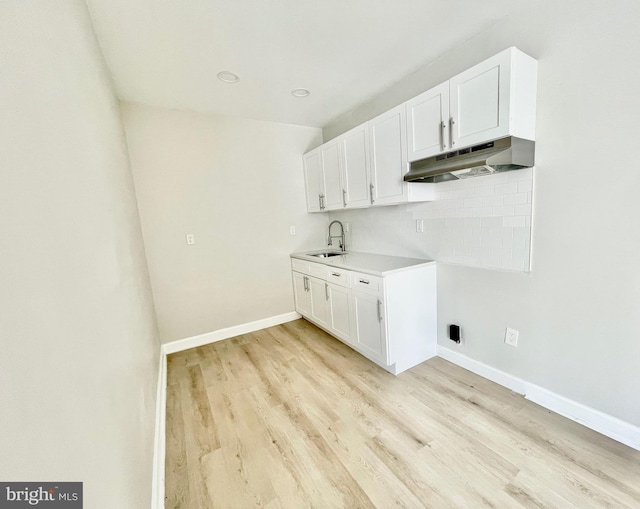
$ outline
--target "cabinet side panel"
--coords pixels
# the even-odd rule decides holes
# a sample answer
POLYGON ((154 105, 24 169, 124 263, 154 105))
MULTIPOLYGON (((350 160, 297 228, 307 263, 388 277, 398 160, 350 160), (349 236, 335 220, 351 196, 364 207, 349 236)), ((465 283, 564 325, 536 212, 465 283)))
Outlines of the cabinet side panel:
POLYGON ((437 305, 436 282, 436 264, 392 274, 385 276, 385 292, 388 342, 390 362, 396 364, 396 372, 399 373, 435 356, 437 341, 437 305))
POLYGON ((512 104, 511 111, 513 126, 513 132, 514 136, 525 139, 535 140, 537 88, 538 61, 520 51, 516 51, 514 57, 512 73, 512 104))

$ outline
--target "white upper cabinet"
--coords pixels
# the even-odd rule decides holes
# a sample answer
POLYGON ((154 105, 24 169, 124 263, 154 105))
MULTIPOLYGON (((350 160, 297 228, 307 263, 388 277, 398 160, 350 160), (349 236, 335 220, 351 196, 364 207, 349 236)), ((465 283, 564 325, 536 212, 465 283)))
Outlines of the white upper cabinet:
POLYGON ((450 93, 450 133, 452 149, 457 149, 510 135, 531 140, 535 140, 535 120, 537 77, 537 61, 513 47, 512 47, 457 75, 449 81, 450 93))
POLYGON ((320 154, 321 146, 307 153, 303 156, 303 160, 305 183, 305 188, 307 203, 307 210, 310 212, 316 212, 322 210, 323 206, 322 202, 324 190, 324 183, 322 171, 321 152, 320 154))
POLYGON ((348 207, 348 208, 365 207, 370 204, 369 181, 369 163, 370 157, 367 124, 364 124, 305 154, 303 158, 305 176, 307 203, 307 211, 312 212, 333 210, 348 207))
POLYGON ((321 158, 325 189, 324 190, 324 210, 331 210, 339 208, 343 208, 343 199, 341 173, 342 163, 341 165, 340 148, 336 139, 330 142, 321 146, 321 158))
POLYGON ((412 162, 441 153, 493 140, 510 135, 529 140, 535 139, 535 122, 537 61, 515 48, 509 48, 407 102, 407 129, 408 161, 412 162))
POLYGON ((403 180, 410 162, 509 136, 531 140, 535 140, 535 125, 537 78, 537 61, 517 49, 512 47, 459 74, 448 81, 437 86, 334 139, 304 156, 308 212, 432 200, 435 193, 434 184, 407 183, 403 180))
POLYGON ((343 190, 341 171, 342 165, 339 145, 336 139, 309 152, 303 156, 306 195, 308 212, 331 210, 343 207, 343 190))
POLYGON ((367 124, 363 124, 338 137, 342 154, 342 160, 343 170, 342 174, 343 182, 343 205, 348 208, 365 207, 370 204, 370 194, 369 190, 370 178, 370 162, 369 141, 367 124))
POLYGON ((406 102, 407 114, 407 134, 408 160, 413 161, 429 157, 449 149, 449 133, 448 128, 449 116, 449 83, 448 81, 406 102))
POLYGON ((369 121, 369 129, 371 156, 370 195, 371 205, 387 205, 418 201, 434 200, 435 184, 415 183, 404 182, 403 178, 408 170, 406 135, 406 111, 405 104, 400 105, 369 121))
POLYGON ((371 172, 370 197, 372 205, 381 205, 406 201, 407 188, 403 178, 407 171, 405 105, 403 104, 369 121, 369 127, 371 150, 371 172))

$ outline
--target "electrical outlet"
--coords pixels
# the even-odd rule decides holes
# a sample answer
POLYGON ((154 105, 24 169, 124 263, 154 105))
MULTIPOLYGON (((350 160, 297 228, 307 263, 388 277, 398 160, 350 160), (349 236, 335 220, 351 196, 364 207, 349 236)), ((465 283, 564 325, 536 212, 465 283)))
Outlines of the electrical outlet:
POLYGON ((186 241, 187 245, 194 245, 195 243, 195 238, 194 234, 186 234, 186 241))
POLYGON ((416 220, 416 232, 421 233, 425 232, 424 231, 424 221, 423 219, 420 219, 416 220))
POLYGON ((344 225, 344 229, 345 233, 348 232, 350 232, 350 223, 348 222, 347 221, 344 225))
POLYGON ((296 230, 295 226, 290 226, 290 234, 291 236, 295 236, 296 234, 296 230))
POLYGON ((519 331, 511 328, 507 327, 505 333, 505 337, 504 341, 505 343, 514 347, 517 347, 518 341, 519 331))

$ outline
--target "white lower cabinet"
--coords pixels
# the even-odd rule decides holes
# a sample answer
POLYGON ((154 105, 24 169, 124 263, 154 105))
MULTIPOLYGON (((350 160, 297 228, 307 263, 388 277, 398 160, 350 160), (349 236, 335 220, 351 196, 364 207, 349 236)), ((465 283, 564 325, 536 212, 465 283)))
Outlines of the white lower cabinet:
POLYGON ((297 312, 304 316, 311 316, 311 295, 308 289, 308 276, 299 272, 293 272, 294 293, 295 303, 297 312))
POLYGON ((436 321, 436 264, 419 265, 378 277, 359 272, 325 266, 324 280, 320 274, 322 265, 292 258, 294 289, 297 313, 350 346, 388 371, 396 375, 436 355, 436 321))
POLYGON ((328 301, 329 309, 328 313, 329 317, 329 323, 328 328, 331 333, 343 341, 351 345, 352 341, 350 290, 338 285, 327 283, 328 293, 329 297, 328 301))
POLYGON ((311 311, 310 318, 321 327, 326 328, 328 325, 328 294, 327 283, 323 280, 313 277, 309 277, 309 292, 311 296, 311 311))
POLYGON ((388 364, 386 340, 381 298, 375 294, 370 294, 353 289, 351 299, 353 311, 353 343, 356 349, 375 362, 386 365, 388 364))

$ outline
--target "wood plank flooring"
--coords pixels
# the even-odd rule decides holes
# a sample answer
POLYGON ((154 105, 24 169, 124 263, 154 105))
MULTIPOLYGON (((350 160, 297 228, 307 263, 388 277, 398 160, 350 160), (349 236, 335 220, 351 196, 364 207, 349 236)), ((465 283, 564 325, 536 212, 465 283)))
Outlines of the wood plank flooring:
POLYGON ((546 410, 501 387, 436 357, 395 378, 303 319, 169 356, 167 406, 166 508, 217 508, 479 508, 640 508, 640 453, 546 410))

